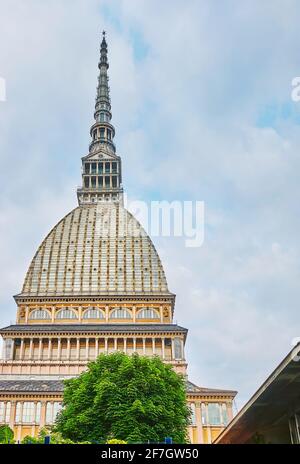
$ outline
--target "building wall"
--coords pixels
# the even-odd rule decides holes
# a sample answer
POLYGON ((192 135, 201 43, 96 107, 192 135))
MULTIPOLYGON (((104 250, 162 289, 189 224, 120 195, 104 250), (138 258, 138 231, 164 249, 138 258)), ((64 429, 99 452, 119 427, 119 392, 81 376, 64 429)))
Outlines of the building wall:
MULTIPOLYGON (((19 305, 17 319, 20 328, 19 332, 4 333, 3 360, 0 364, 0 378, 4 379, 30 378, 34 376, 37 380, 48 376, 52 379, 78 375, 86 369, 88 362, 94 360, 102 353, 108 354, 119 351, 131 354, 135 352, 141 355, 152 356, 157 355, 166 363, 172 365, 175 371, 185 376, 187 367, 184 350, 186 329, 179 333, 175 326, 167 331, 167 324, 172 323, 173 310, 171 305, 145 302, 118 303, 111 305, 90 302, 85 305, 75 301, 71 304, 38 304, 19 305), (119 323, 138 325, 139 333, 128 329, 125 333, 116 329, 112 332, 106 333, 104 329, 100 330, 101 324, 114 324, 115 328, 119 323), (113 318, 114 310, 121 307, 128 311, 129 318, 113 318), (140 319, 139 315, 143 308, 154 309, 155 317, 140 319), (56 329, 60 324, 76 326, 76 330, 58 333, 56 329), (84 317, 91 308, 101 312, 100 319, 84 317), (60 313, 65 307, 75 315, 70 318, 60 318, 60 313), (97 324, 97 331, 84 332, 89 324, 97 324), (155 324, 166 324, 165 331, 155 331, 155 324), (143 324, 153 325, 153 330, 143 333, 143 324), (37 326, 51 325, 51 331, 38 329, 37 326), (26 323, 26 333, 22 332, 22 327, 26 323), (38 315, 43 317, 37 319, 35 311, 39 311, 38 315)), ((21 441, 26 435, 37 436, 42 427, 51 425, 51 421, 47 421, 47 409, 51 403, 57 405, 62 402, 62 395, 38 395, 33 392, 26 395, 16 394, 8 396, 0 393, 0 404, 4 403, 4 412, 0 419, 0 423, 8 423, 14 431, 15 439, 21 441), (9 417, 5 412, 9 402, 9 417)), ((187 400, 193 412, 192 422, 188 431, 191 443, 210 443, 224 428, 232 413, 232 394, 203 394, 199 391, 187 394, 187 400), (212 412, 220 411, 220 416, 217 421, 212 412), (226 411, 226 421, 224 414, 224 404, 226 411), (210 403, 215 405, 211 411, 210 403)))
MULTIPOLYGON (((45 395, 29 394, 27 395, 0 395, 0 425, 8 424, 14 432, 15 438, 19 442, 26 436, 37 436, 41 428, 53 425, 56 415, 59 410, 62 403, 62 394, 45 395)), ((206 411, 209 403, 219 406, 220 410, 225 403, 228 411, 229 419, 232 414, 232 409, 231 400, 227 398, 223 398, 223 402, 218 402, 212 398, 209 401, 207 397, 199 398, 195 404, 195 398, 187 395, 188 404, 192 407, 195 405, 195 414, 192 419, 193 422, 188 431, 190 442, 193 444, 210 444, 221 432, 225 428, 226 424, 220 418, 220 425, 214 425, 209 422, 209 418, 206 411), (202 417, 204 413, 207 417, 202 417)))

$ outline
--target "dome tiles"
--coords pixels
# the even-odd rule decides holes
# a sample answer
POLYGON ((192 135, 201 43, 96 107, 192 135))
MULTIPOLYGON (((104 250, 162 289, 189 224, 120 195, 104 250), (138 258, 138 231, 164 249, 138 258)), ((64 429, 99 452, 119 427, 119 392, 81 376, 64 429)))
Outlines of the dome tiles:
POLYGON ((79 206, 66 215, 51 231, 39 247, 31 263, 26 276, 21 296, 71 296, 125 294, 164 294, 169 293, 163 268, 159 257, 151 240, 140 224, 122 205, 113 203, 79 206))

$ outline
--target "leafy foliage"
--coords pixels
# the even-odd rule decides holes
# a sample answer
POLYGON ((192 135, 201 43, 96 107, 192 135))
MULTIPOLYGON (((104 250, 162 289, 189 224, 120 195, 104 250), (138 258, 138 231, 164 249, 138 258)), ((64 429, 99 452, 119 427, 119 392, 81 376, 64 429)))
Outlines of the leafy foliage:
POLYGON ((123 440, 113 439, 111 439, 107 441, 107 444, 127 444, 127 442, 123 440))
POLYGON ((0 442, 1 444, 5 444, 12 443, 14 438, 14 433, 12 429, 7 425, 2 425, 4 426, 0 426, 0 442))
MULTIPOLYGON (((38 437, 27 436, 23 438, 22 442, 20 443, 25 444, 44 444, 45 436, 51 435, 50 436, 50 444, 76 444, 72 440, 61 437, 63 436, 58 432, 53 432, 51 429, 43 428, 39 433, 38 437)), ((80 442, 82 443, 77 443, 80 444, 89 444, 89 442, 80 442)))
POLYGON ((70 439, 76 442, 84 440, 103 443, 115 438, 129 442, 163 441, 165 436, 171 436, 176 443, 184 443, 187 439, 187 427, 189 423, 190 411, 186 403, 185 384, 183 376, 177 374, 171 366, 164 364, 159 357, 150 358, 136 355, 129 356, 120 352, 107 355, 103 354, 95 361, 89 364, 88 370, 76 378, 65 380, 64 407, 58 417, 56 425, 56 431, 60 432, 64 438, 70 439))

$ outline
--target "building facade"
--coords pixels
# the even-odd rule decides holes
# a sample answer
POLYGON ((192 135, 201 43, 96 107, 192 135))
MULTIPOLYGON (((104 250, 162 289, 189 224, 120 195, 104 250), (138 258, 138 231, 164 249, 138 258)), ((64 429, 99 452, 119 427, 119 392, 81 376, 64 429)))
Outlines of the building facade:
MULTIPOLYGON (((135 352, 148 356, 159 356, 187 379, 187 364, 185 356, 187 329, 173 323, 175 296, 169 291, 162 263, 150 238, 140 224, 123 206, 123 196, 121 158, 117 155, 114 142, 115 130, 111 122, 111 105, 109 96, 107 46, 104 33, 101 45, 98 82, 94 117, 95 121, 91 128, 91 141, 88 154, 82 158, 82 186, 77 190, 78 206, 61 220, 50 232, 38 249, 29 267, 21 293, 15 296, 17 307, 16 323, 0 330, 4 342, 2 360, 0 364, 0 424, 8 424, 14 431, 16 440, 20 440, 27 435, 37 435, 41 427, 52 425, 61 406, 63 393, 63 379, 78 375, 87 368, 87 363, 102 353, 110 353, 118 350, 130 354, 135 352)), ((191 443, 211 443, 223 429, 232 416, 232 401, 236 392, 198 387, 187 380, 187 396, 192 412, 192 421, 189 431, 191 443)))

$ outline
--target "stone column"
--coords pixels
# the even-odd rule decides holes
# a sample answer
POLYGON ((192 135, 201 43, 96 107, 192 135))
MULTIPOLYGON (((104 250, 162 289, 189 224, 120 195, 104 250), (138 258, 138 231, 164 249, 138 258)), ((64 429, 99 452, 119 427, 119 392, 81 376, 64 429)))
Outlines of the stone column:
POLYGON ((203 432, 202 421, 201 404, 200 402, 196 402, 195 405, 195 412, 197 431, 197 443, 199 444, 203 444, 203 432))
POLYGON ((76 359, 79 360, 80 358, 80 338, 77 338, 76 353, 76 359))
POLYGON ((21 341, 20 350, 20 360, 23 360, 24 358, 24 340, 22 337, 21 341))
POLYGON ((29 360, 32 360, 33 352, 33 338, 30 338, 30 342, 29 353, 29 360))
POLYGON ((67 360, 70 360, 71 348, 71 341, 70 336, 67 340, 67 360))
POLYGON ((40 424, 39 424, 41 429, 42 428, 45 426, 46 422, 46 401, 41 401, 41 410, 40 424))
POLYGON ((127 354, 127 338, 124 338, 124 345, 123 350, 124 348, 124 353, 127 354))
POLYGON ((80 324, 82 321, 82 306, 79 306, 78 311, 78 320, 80 324))
POLYGON ((226 406, 228 418, 228 424, 233 418, 232 403, 228 403, 230 402, 226 403, 226 406))
POLYGON ((115 336, 114 341, 114 351, 117 351, 117 340, 118 340, 115 336))
POLYGON ((146 355, 146 339, 144 336, 142 340, 143 340, 143 355, 146 355))
POLYGON ((175 360, 175 349, 174 342, 175 344, 173 337, 171 340, 171 360, 175 360))
POLYGON ((105 337, 105 350, 104 350, 107 355, 108 352, 108 339, 109 338, 105 337))
POLYGON ((42 358, 42 354, 43 344, 43 340, 41 337, 39 340, 39 344, 38 359, 41 360, 42 358))
POLYGON ((51 322, 54 323, 55 321, 55 306, 52 306, 51 311, 51 322))
POLYGON ((62 342, 61 338, 58 338, 58 350, 57 359, 60 360, 61 360, 61 342, 62 342))
POLYGON ((25 308, 25 322, 27 325, 28 321, 29 310, 28 306, 25 308))
POLYGON ((165 338, 163 337, 161 338, 162 350, 162 359, 165 360, 165 338))
POLYGON ((89 338, 86 338, 86 359, 89 359, 89 338))
POLYGON ((105 306, 105 318, 107 324, 109 320, 109 306, 105 306))
POLYGON ((134 336, 133 341, 133 352, 136 352, 136 339, 134 336))
POLYGON ((10 358, 12 360, 14 360, 15 356, 15 339, 12 339, 11 353, 10 358))
MULTIPOLYGON (((33 416, 34 420, 33 421, 34 424, 36 424, 36 419, 37 405, 37 401, 34 401, 34 405, 33 412, 34 410, 33 416)), ((34 434, 33 435, 34 437, 34 434)))
POLYGON ((99 339, 97 338, 95 338, 95 360, 98 356, 99 352, 99 339))
POLYGON ((132 309, 133 319, 133 323, 137 322, 136 321, 136 306, 133 306, 132 309))
POLYGON ((48 343, 48 357, 49 361, 51 359, 52 351, 52 340, 53 339, 49 338, 48 343))
POLYGON ((154 336, 152 339, 152 351, 154 356, 156 353, 156 349, 155 344, 156 340, 154 336))
POLYGON ((15 420, 16 410, 16 405, 17 401, 16 400, 12 400, 14 401, 11 401, 11 406, 9 422, 9 426, 13 431, 14 429, 15 420))
POLYGON ((160 313, 161 323, 163 323, 163 306, 160 306, 160 313))

